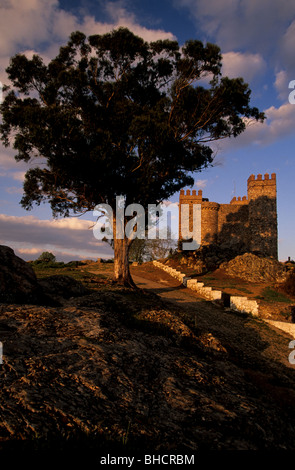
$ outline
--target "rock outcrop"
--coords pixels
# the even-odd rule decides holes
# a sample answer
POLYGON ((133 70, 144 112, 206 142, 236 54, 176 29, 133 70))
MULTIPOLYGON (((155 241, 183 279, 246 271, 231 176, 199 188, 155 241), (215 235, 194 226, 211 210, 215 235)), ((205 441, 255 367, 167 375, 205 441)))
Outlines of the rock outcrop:
MULTIPOLYGON (((135 450, 145 452, 188 455, 201 451, 232 450, 294 450, 295 394, 294 372, 286 363, 286 338, 264 328, 260 330, 258 321, 245 328, 246 319, 227 313, 223 317, 219 308, 203 302, 177 306, 161 300, 156 294, 119 287, 98 290, 84 296, 78 284, 63 277, 38 281, 29 269, 23 296, 27 300, 34 289, 42 288, 52 295, 73 296, 58 307, 0 303, 0 340, 3 345, 3 359, 0 369, 0 455, 3 463, 3 449, 8 449, 10 465, 20 443, 35 452, 36 447, 45 449, 46 461, 52 454, 55 464, 61 461, 54 451, 56 445, 66 457, 66 463, 77 463, 76 452, 80 452, 82 464, 88 463, 89 451, 93 452, 93 463, 99 463, 99 455, 106 455, 118 446, 119 455, 135 455, 135 450)), ((25 282, 26 263, 16 258, 12 250, 2 246, 2 280, 7 274, 16 296, 21 290, 20 284, 25 282), (13 278, 12 265, 17 271, 17 277, 13 278)))
POLYGON ((254 282, 283 282, 287 276, 287 268, 281 263, 273 259, 260 257, 250 253, 245 253, 245 254, 238 256, 231 260, 220 265, 220 268, 227 274, 231 276, 238 277, 247 281, 254 282))
POLYGON ((81 282, 74 279, 69 276, 59 275, 51 276, 38 280, 32 267, 26 262, 19 257, 15 255, 14 251, 9 247, 1 245, 0 248, 0 303, 27 304, 40 305, 59 306, 63 304, 63 300, 72 297, 76 297, 90 293, 81 282))
POLYGON ((15 255, 14 250, 7 246, 0 245, 0 303, 15 303, 38 304, 42 302, 43 294, 42 288, 38 284, 35 273, 32 267, 22 259, 15 255))
MULTIPOLYGON (((261 345, 254 330, 241 325, 244 332, 241 350, 226 351, 216 336, 206 330, 194 329, 180 319, 180 312, 172 312, 157 299, 140 292, 136 294, 125 289, 121 291, 99 292, 72 300, 58 308, 49 307, 0 305, 0 337, 3 344, 3 363, 0 369, 1 382, 0 397, 0 448, 14 440, 50 445, 56 442, 78 442, 80 449, 88 438, 89 447, 93 442, 95 457, 106 454, 106 443, 112 444, 112 452, 116 444, 124 443, 123 450, 129 454, 140 448, 141 452, 192 453, 202 450, 272 450, 286 448, 294 451, 294 375, 282 365, 259 357, 261 345), (290 398, 284 407, 284 397, 290 398), (278 375, 283 367, 282 378, 278 375)), ((88 457, 87 447, 82 457, 88 457)))
POLYGON ((239 255, 243 254, 246 250, 245 246, 241 243, 235 243, 230 241, 226 243, 206 245, 202 246, 197 250, 191 252, 189 251, 181 251, 181 256, 180 263, 186 265, 190 268, 192 268, 199 274, 205 273, 205 272, 217 269, 221 264, 234 258, 239 255))

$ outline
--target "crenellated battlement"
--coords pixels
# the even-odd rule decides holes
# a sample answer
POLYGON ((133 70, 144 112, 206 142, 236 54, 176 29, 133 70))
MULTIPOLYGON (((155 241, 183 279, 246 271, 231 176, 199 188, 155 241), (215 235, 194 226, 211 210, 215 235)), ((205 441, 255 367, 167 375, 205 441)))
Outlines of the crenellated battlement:
POLYGON ((248 199, 249 201, 263 197, 276 198, 276 174, 272 173, 270 178, 268 173, 266 173, 263 178, 261 174, 258 174, 256 178, 255 175, 250 175, 247 182, 248 199))
POLYGON ((181 213, 181 205, 188 204, 189 206, 188 225, 187 221, 183 221, 183 228, 179 222, 179 238, 195 237, 193 223, 193 207, 196 203, 201 205, 201 245, 229 243, 238 243, 243 244, 249 252, 260 253, 266 256, 270 256, 277 259, 277 242, 278 238, 277 229, 276 184, 276 173, 266 174, 250 175, 247 181, 247 196, 239 197, 233 197, 229 204, 221 204, 214 202, 209 202, 208 198, 203 198, 203 194, 202 190, 181 190, 179 201, 179 213, 181 213))
POLYGON ((194 190, 190 191, 189 189, 185 191, 183 190, 180 191, 180 197, 184 199, 187 197, 192 198, 190 197, 195 197, 199 198, 202 197, 202 190, 198 190, 198 195, 196 190, 194 190))
POLYGON ((183 190, 181 190, 180 193, 180 204, 201 204, 203 201, 202 190, 198 190, 198 192, 195 190, 189 191, 191 190, 186 190, 186 192, 183 190))
POLYGON ((262 178, 262 174, 258 174, 256 178, 254 174, 251 174, 248 179, 248 183, 253 181, 260 182, 258 181, 270 182, 272 185, 276 180, 276 173, 272 173, 271 176, 271 178, 269 178, 269 174, 267 173, 264 174, 264 179, 262 178))
POLYGON ((243 198, 239 197, 233 197, 231 201, 230 200, 230 204, 238 205, 247 204, 248 204, 248 200, 246 196, 241 197, 243 198))

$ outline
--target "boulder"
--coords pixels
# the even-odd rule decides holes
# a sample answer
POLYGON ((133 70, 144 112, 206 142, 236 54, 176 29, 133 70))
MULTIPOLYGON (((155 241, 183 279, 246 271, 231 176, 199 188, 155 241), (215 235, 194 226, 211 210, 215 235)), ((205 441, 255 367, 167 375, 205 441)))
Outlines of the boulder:
POLYGON ((63 304, 63 300, 73 297, 84 295, 90 292, 84 286, 81 282, 76 280, 69 276, 59 275, 51 276, 38 280, 31 265, 15 255, 14 251, 9 247, 0 245, 0 303, 13 304, 31 304, 38 305, 59 306, 63 304))
POLYGON ((22 303, 33 304, 38 304, 41 302, 43 293, 41 288, 38 283, 34 270, 29 264, 17 256, 11 248, 7 246, 0 245, 0 303, 14 303, 18 304, 22 303))

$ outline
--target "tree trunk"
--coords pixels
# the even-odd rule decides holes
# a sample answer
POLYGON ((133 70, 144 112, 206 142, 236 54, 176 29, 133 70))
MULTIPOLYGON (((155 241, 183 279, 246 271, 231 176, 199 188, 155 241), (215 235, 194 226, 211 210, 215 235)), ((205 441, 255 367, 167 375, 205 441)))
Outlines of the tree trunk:
POLYGON ((131 242, 125 235, 125 226, 123 226, 122 221, 118 220, 114 217, 113 220, 114 246, 114 279, 119 283, 127 287, 131 287, 135 288, 136 286, 131 276, 129 266, 129 250, 131 242))
POLYGON ((118 239, 114 238, 114 277, 115 281, 125 286, 130 287, 137 287, 132 279, 129 268, 129 255, 128 257, 129 249, 129 245, 128 240, 126 237, 123 239, 118 239))

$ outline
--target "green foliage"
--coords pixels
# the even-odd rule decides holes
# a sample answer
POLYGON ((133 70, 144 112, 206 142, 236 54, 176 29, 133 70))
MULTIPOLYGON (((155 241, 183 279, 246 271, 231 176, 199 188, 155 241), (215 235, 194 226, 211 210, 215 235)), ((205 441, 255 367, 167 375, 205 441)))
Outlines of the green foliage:
MULTIPOLYGON (((23 54, 14 55, 6 71, 12 85, 5 88, 6 96, 1 106, 2 122, 0 126, 0 137, 5 146, 14 145, 16 161, 32 162, 32 166, 25 175, 24 192, 21 203, 25 209, 31 209, 35 203, 49 202, 54 216, 85 212, 93 209, 100 203, 107 203, 115 210, 117 196, 124 196, 126 206, 132 203, 140 204, 147 210, 149 204, 159 204, 184 187, 194 185, 193 174, 213 164, 212 148, 208 144, 213 141, 239 135, 245 128, 245 118, 264 121, 264 114, 250 104, 250 89, 242 78, 231 79, 221 76, 221 54, 218 46, 189 39, 181 49, 176 41, 162 40, 148 43, 124 27, 106 34, 87 37, 78 31, 72 33, 66 46, 60 48, 59 54, 46 65, 36 53, 30 60, 23 54), (200 80, 209 85, 199 85, 200 80)), ((115 277, 126 284, 132 284, 127 268, 129 243, 115 238, 115 277)))
POLYGON ((82 266, 83 264, 82 262, 78 261, 71 261, 65 264, 66 267, 75 267, 82 266))
POLYGON ((48 252, 46 251, 41 254, 37 260, 38 262, 51 263, 49 262, 53 263, 57 260, 56 259, 55 255, 50 252, 48 252))
POLYGON ((292 301, 287 297, 283 294, 275 290, 268 286, 269 287, 264 288, 262 292, 261 293, 261 297, 259 298, 263 298, 265 301, 274 302, 279 302, 292 303, 292 301))
POLYGON ((71 261, 67 263, 61 262, 57 262, 55 261, 55 257, 52 253, 45 252, 36 260, 31 262, 31 266, 41 269, 50 269, 69 268, 73 268, 81 266, 83 263, 79 261, 71 261))
POLYGON ((161 238, 153 239, 139 239, 137 238, 132 242, 129 253, 129 257, 130 261, 134 261, 140 263, 173 256, 176 245, 175 241, 169 237, 166 239, 159 239, 161 238))
POLYGON ((30 59, 20 53, 12 58, 7 73, 12 83, 1 106, 2 122, 0 129, 2 141, 8 146, 13 135, 17 161, 42 160, 46 165, 32 168, 26 173, 22 206, 28 209, 44 200, 49 202, 54 215, 69 215, 70 211, 79 212, 93 209, 99 202, 105 202, 114 207, 115 195, 126 196, 126 204, 135 202, 147 207, 148 203, 159 203, 187 185, 194 184, 192 174, 213 163, 212 150, 207 144, 211 141, 239 135, 245 128, 244 117, 262 121, 265 117, 255 108, 249 106, 250 90, 241 78, 231 79, 221 76, 221 56, 219 46, 194 40, 187 41, 181 51, 177 42, 167 40, 148 43, 125 28, 120 28, 107 34, 87 37, 81 32, 72 33, 68 43, 47 66, 37 54, 30 59), (208 87, 198 86, 198 81, 208 76, 210 80, 208 87))
POLYGON ((142 263, 144 260, 146 256, 146 241, 147 240, 143 239, 135 238, 130 247, 129 254, 129 260, 133 262, 135 262, 142 263))
POLYGON ((48 261, 36 260, 31 263, 34 267, 36 266, 43 269, 55 269, 59 268, 64 267, 65 264, 62 262, 48 261))

